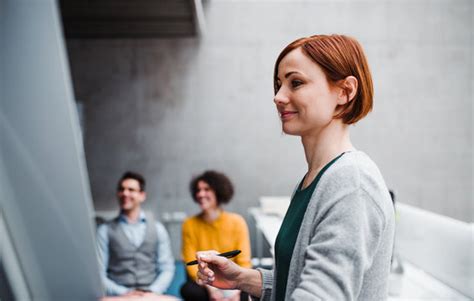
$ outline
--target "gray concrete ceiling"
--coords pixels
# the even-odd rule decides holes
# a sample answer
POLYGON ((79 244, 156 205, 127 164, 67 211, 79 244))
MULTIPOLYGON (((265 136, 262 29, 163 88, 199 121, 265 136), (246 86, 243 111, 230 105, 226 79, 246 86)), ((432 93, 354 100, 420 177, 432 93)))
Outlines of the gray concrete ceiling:
POLYGON ((64 30, 66 38, 165 38, 197 36, 203 33, 204 24, 201 0, 59 0, 64 30))

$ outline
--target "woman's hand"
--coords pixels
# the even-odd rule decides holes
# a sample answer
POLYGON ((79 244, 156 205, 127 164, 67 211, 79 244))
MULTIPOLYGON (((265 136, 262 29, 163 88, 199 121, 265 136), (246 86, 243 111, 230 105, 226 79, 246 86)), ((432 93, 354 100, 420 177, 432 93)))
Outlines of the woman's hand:
POLYGON ((101 301, 178 301, 180 300, 174 297, 175 296, 163 295, 157 295, 153 293, 149 292, 145 292, 141 295, 135 294, 131 294, 119 296, 114 296, 104 297, 99 300, 101 301))
POLYGON ((208 292, 210 301, 239 301, 240 299, 240 291, 238 290, 224 290, 220 289, 207 285, 205 286, 208 292))
POLYGON ((198 261, 197 283, 200 285, 210 285, 217 288, 226 289, 238 289, 258 298, 261 296, 262 285, 262 276, 260 272, 256 270, 247 268, 243 268, 239 266, 232 261, 222 256, 217 256, 217 251, 204 251, 202 252, 197 252, 196 257, 198 261))
POLYGON ((231 291, 226 291, 228 292, 224 300, 227 301, 240 301, 240 297, 241 291, 239 290, 233 290, 231 291))
POLYGON ((218 256, 216 251, 204 251, 202 252, 197 252, 196 256, 198 261, 197 283, 201 285, 211 285, 217 288, 226 289, 238 289, 238 279, 242 272, 242 268, 230 260, 224 257, 218 256))
POLYGON ((124 296, 142 296, 146 293, 144 291, 138 290, 134 290, 130 291, 123 295, 124 296))
POLYGON ((210 301, 223 301, 224 299, 224 295, 222 291, 221 290, 208 285, 205 286, 208 292, 210 301))

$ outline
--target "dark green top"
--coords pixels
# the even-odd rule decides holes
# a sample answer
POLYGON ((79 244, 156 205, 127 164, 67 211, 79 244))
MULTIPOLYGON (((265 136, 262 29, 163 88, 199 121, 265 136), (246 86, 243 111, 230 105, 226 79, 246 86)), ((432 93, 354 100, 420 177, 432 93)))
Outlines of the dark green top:
POLYGON ((312 195, 323 173, 338 159, 345 153, 342 153, 324 166, 309 186, 304 189, 301 189, 304 179, 300 183, 294 194, 278 234, 276 239, 275 246, 276 283, 276 301, 284 300, 290 263, 294 247, 303 218, 312 195))

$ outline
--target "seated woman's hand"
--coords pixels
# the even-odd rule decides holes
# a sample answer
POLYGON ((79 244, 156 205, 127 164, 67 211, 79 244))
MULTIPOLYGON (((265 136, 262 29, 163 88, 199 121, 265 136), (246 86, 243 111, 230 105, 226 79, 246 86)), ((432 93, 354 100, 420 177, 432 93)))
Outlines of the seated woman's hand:
POLYGON ((240 297, 241 291, 239 290, 228 290, 230 291, 225 291, 225 296, 224 301, 240 301, 240 297))
POLYGON ((201 285, 209 285, 223 289, 234 289, 238 288, 238 281, 241 274, 242 268, 230 260, 224 257, 218 256, 216 251, 203 251, 201 252, 197 252, 196 257, 198 261, 197 283, 201 285))
POLYGON ((133 293, 131 292, 127 294, 120 296, 114 296, 104 297, 99 300, 102 301, 178 301, 180 300, 174 297, 175 296, 163 295, 158 295, 154 293, 150 292, 137 291, 133 291, 133 293))
POLYGON ((206 288, 208 292, 210 301, 224 301, 224 296, 223 292, 219 289, 215 288, 211 286, 206 285, 206 288))
POLYGON ((146 293, 144 291, 138 290, 134 290, 130 291, 123 295, 124 296, 142 296, 146 293))
POLYGON ((209 294, 209 297, 210 301, 239 301, 240 299, 240 291, 238 290, 228 290, 220 289, 207 285, 205 286, 209 294))

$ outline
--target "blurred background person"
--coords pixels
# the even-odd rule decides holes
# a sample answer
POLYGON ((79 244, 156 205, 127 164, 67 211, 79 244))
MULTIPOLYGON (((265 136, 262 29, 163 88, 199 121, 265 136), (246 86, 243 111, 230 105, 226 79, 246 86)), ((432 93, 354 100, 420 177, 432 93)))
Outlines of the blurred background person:
POLYGON ((120 208, 120 214, 113 220, 98 227, 97 238, 101 276, 108 296, 127 296, 144 297, 151 294, 161 295, 165 292, 173 279, 174 271, 174 258, 171 251, 168 233, 162 224, 154 219, 151 215, 145 213, 141 207, 146 198, 145 187, 146 183, 144 177, 140 174, 130 171, 123 174, 118 183, 117 190, 117 196, 120 208))
MULTIPOLYGON (((215 250, 220 253, 240 249, 242 253, 232 259, 237 265, 247 268, 251 267, 251 257, 249 233, 247 225, 243 217, 238 214, 227 212, 221 206, 230 202, 234 192, 233 185, 227 176, 222 173, 210 170, 203 173, 192 179, 190 185, 190 192, 195 202, 199 205, 202 212, 185 220, 182 229, 182 257, 185 262, 195 260, 197 251, 206 250, 215 250)), ((209 286, 199 286, 196 282, 197 265, 187 266, 188 281, 181 289, 181 294, 184 299, 196 301, 205 300, 248 300, 248 294, 241 294, 239 290, 225 291, 209 286)))

